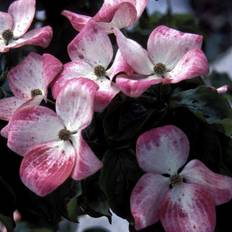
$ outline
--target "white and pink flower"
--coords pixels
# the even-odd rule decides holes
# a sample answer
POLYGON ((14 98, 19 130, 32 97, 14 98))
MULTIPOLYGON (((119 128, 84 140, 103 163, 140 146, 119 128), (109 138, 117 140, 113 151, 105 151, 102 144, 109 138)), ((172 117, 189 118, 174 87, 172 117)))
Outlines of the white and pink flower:
POLYGON ((28 30, 33 20, 35 13, 35 4, 36 4, 35 0, 16 0, 9 6, 8 13, 0 12, 0 53, 8 52, 11 48, 17 48, 26 45, 34 45, 39 46, 44 48, 48 46, 52 38, 52 34, 53 34, 51 26, 46 26, 41 28, 37 28, 29 31, 28 30))
MULTIPOLYGON (((41 55, 31 52, 22 62, 10 70, 7 75, 8 84, 14 96, 5 98, 0 100, 0 119, 2 120, 9 121, 17 109, 23 106, 30 105, 39 105, 44 98, 45 102, 47 98, 47 91, 48 87, 51 82, 62 69, 62 63, 57 59, 53 56, 49 54, 45 54, 41 55)), ((3 136, 7 137, 8 125, 1 130, 3 136)))
POLYGON ((174 29, 169 28, 165 26, 159 26, 153 30, 148 39, 147 50, 143 48, 136 42, 127 38, 117 29, 115 29, 115 34, 117 38, 117 43, 121 54, 134 71, 135 75, 123 78, 121 77, 116 79, 117 86, 127 95, 134 97, 138 97, 139 96, 152 85, 160 83, 177 83, 183 80, 189 79, 198 76, 208 74, 208 64, 207 59, 201 49, 202 41, 202 36, 188 33, 183 33, 174 29))
POLYGON ((112 33, 114 28, 119 28, 119 29, 131 26, 136 22, 143 12, 147 4, 148 0, 105 0, 102 6, 95 16, 91 17, 71 12, 72 11, 64 10, 62 13, 70 22, 76 31, 80 31, 91 19, 95 21, 99 26, 109 33, 112 33))
POLYGON ((90 79, 94 81, 99 87, 96 95, 95 110, 100 111, 104 109, 109 103, 112 99, 119 91, 119 90, 112 81, 115 76, 119 73, 131 73, 132 71, 119 52, 117 53, 113 63, 109 69, 109 66, 113 58, 113 48, 110 40, 108 36, 95 22, 91 21, 74 39, 68 46, 68 53, 72 61, 64 65, 64 69, 60 76, 54 84, 53 89, 53 97, 55 98, 68 80, 82 77, 90 79))
POLYGON ((231 87, 230 86, 226 84, 226 85, 221 86, 217 88, 216 87, 216 91, 220 94, 224 94, 228 93, 231 89, 231 87))
POLYGON ((141 177, 132 192, 131 197, 131 211, 135 221, 135 228, 139 230, 155 223, 160 220, 166 232, 214 232, 216 218, 215 211, 215 205, 219 205, 231 200, 232 196, 232 178, 217 174, 211 171, 199 160, 192 160, 185 166, 189 153, 189 142, 183 131, 172 125, 168 125, 163 127, 153 129, 143 134, 138 138, 136 148, 136 154, 139 165, 146 173, 141 177))
POLYGON ((8 147, 20 155, 24 157, 21 164, 20 171, 20 175, 23 182, 28 188, 40 196, 44 196, 56 189, 59 186, 69 177, 71 177, 76 180, 82 180, 98 171, 102 167, 102 163, 94 154, 82 137, 81 131, 89 125, 92 119, 94 103, 94 97, 98 87, 94 82, 86 79, 81 78, 77 80, 71 80, 62 90, 57 97, 56 106, 56 113, 48 108, 41 106, 30 106, 24 107, 16 112, 10 121, 8 137, 8 147))

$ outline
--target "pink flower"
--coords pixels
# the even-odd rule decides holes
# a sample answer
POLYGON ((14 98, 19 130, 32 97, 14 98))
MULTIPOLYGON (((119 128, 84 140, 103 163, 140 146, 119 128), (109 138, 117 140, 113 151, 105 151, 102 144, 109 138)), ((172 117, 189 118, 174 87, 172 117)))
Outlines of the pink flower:
POLYGON ((32 106, 24 107, 13 115, 9 128, 8 141, 9 148, 24 157, 21 164, 20 171, 20 175, 23 182, 27 187, 40 196, 44 196, 51 192, 64 182, 70 176, 76 180, 81 180, 93 174, 101 168, 102 164, 93 153, 82 137, 81 131, 88 126, 92 119, 93 112, 94 98, 97 89, 97 85, 93 82, 89 80, 81 78, 77 80, 71 80, 63 89, 57 97, 56 106, 56 113, 48 108, 41 106, 32 106))
POLYGON ((229 92, 230 90, 230 86, 228 85, 224 85, 219 87, 215 90, 220 94, 225 94, 229 92))
POLYGON ((31 30, 31 31, 27 32, 33 20, 35 13, 35 0, 17 0, 12 3, 8 9, 8 13, 0 12, 0 52, 6 52, 13 48, 17 48, 26 45, 35 45, 40 46, 44 48, 48 46, 51 40, 52 36, 52 28, 49 26, 44 27, 31 30))
POLYGON ((192 160, 183 168, 188 158, 189 150, 189 142, 184 132, 172 125, 162 127, 153 129, 141 135, 137 140, 136 153, 137 159, 140 166, 146 173, 140 179, 133 190, 131 196, 131 211, 135 221, 135 228, 139 230, 155 223, 160 219, 163 226, 166 232, 213 232, 215 225, 215 205, 220 205, 232 199, 232 178, 217 174, 211 171, 199 160, 192 160))
POLYGON ((92 19, 99 24, 98 25, 111 34, 115 27, 120 29, 121 28, 132 26, 139 17, 140 17, 146 6, 148 1, 146 0, 105 0, 102 6, 98 12, 94 17, 90 17, 85 15, 77 14, 67 10, 64 10, 62 13, 71 23, 74 28, 79 31, 90 21, 88 20, 92 19))
POLYGON ((127 39, 119 30, 115 30, 118 45, 123 57, 133 69, 137 75, 126 78, 117 78, 116 82, 121 91, 130 96, 135 97, 139 96, 153 84, 164 83, 175 83, 201 75, 207 74, 208 70, 208 64, 207 59, 201 49, 202 40, 202 36, 188 33, 183 33, 165 26, 159 26, 153 30, 148 39, 147 50, 143 48, 136 42, 130 39, 127 39))
POLYGON ((100 111, 104 109, 108 105, 111 100, 119 91, 112 81, 115 75, 122 72, 129 72, 131 69, 124 60, 119 51, 117 54, 111 67, 109 69, 108 67, 113 57, 113 50, 111 42, 107 34, 97 25, 93 21, 88 23, 84 29, 80 32, 68 46, 68 53, 72 61, 64 65, 64 69, 57 81, 54 83, 53 90, 53 97, 55 98, 66 83, 70 79, 82 77, 90 79, 94 81, 99 87, 96 95, 95 110, 100 111))
MULTIPOLYGON (((52 55, 46 54, 41 55, 34 53, 30 53, 22 62, 8 72, 7 81, 8 79, 9 86, 14 95, 15 96, 5 98, 0 100, 0 119, 3 120, 9 121, 17 109, 22 106, 29 105, 39 105, 43 99, 46 101, 47 95, 47 88, 51 82, 55 77, 62 69, 62 63, 52 55)), ((1 132, 3 136, 7 137, 8 126, 5 126, 1 132)))

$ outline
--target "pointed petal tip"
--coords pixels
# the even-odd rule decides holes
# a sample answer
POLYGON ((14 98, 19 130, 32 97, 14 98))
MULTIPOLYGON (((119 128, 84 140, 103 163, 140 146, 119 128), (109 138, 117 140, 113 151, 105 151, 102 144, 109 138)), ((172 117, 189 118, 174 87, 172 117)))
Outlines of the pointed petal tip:
POLYGON ((68 10, 64 10, 61 12, 61 16, 62 15, 68 19, 75 30, 79 31, 84 28, 84 27, 89 21, 90 19, 91 21, 91 17, 84 15, 78 14, 68 10))

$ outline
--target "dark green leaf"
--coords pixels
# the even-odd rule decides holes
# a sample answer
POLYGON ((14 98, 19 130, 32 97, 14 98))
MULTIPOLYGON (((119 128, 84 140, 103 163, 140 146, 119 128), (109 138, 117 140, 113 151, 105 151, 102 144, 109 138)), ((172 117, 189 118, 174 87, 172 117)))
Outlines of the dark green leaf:
POLYGON ((40 226, 42 227, 37 228, 28 224, 29 223, 23 222, 19 222, 18 224, 17 222, 17 227, 15 228, 15 232, 55 232, 54 230, 47 228, 40 226))
POLYGON ((105 133, 108 139, 118 141, 131 139, 133 137, 138 134, 138 133, 149 118, 151 116, 152 112, 152 111, 148 109, 144 106, 135 101, 127 101, 121 100, 123 101, 119 104, 115 104, 115 107, 111 106, 108 110, 103 122, 104 130, 105 128, 105 133))
POLYGON ((0 204, 0 213, 1 213, 8 216, 13 217, 13 212, 15 211, 16 207, 16 198, 14 193, 12 189, 0 175, 0 189, 1 193, 0 204))
POLYGON ((130 98, 123 95, 118 95, 111 103, 107 108, 104 114, 103 119, 103 125, 105 136, 107 140, 110 145, 115 146, 115 141, 117 147, 119 143, 124 144, 129 144, 129 140, 133 140, 137 138, 143 131, 144 126, 149 123, 150 119, 154 122, 159 123, 165 113, 166 107, 161 97, 161 91, 157 85, 155 89, 151 88, 142 96, 138 98, 130 98))
POLYGON ((204 79, 208 82, 214 87, 216 88, 220 87, 224 85, 227 85, 232 86, 232 82, 228 74, 226 73, 220 73, 216 71, 213 71, 212 73, 205 78, 204 79))
POLYGON ((107 152, 104 157, 104 166, 101 172, 100 179, 100 184, 108 199, 111 209, 117 214, 122 217, 130 218, 130 212, 129 201, 131 192, 138 179, 141 175, 141 171, 137 164, 136 158, 133 150, 129 149, 117 150, 119 149, 114 149, 107 152))
POLYGON ((80 182, 77 187, 76 194, 76 195, 69 200, 66 206, 66 213, 67 211, 66 218, 69 219, 70 221, 77 222, 78 222, 78 200, 77 198, 82 194, 82 190, 80 182))
POLYGON ((84 181, 83 182, 83 195, 80 201, 81 206, 84 211, 83 213, 87 214, 93 217, 97 217, 106 216, 109 221, 110 224, 112 220, 111 216, 110 207, 105 194, 104 193, 101 189, 98 182, 99 180, 99 173, 88 178, 84 181))
POLYGON ((180 92, 176 92, 172 97, 170 103, 171 108, 174 109, 180 107, 186 108, 195 114, 197 117, 211 125, 213 125, 220 131, 224 133, 228 136, 232 136, 232 111, 231 107, 226 99, 222 96, 217 93, 217 91, 211 88, 203 86, 199 86, 201 87, 180 92))
POLYGON ((13 191, 9 185, 5 182, 1 176, 0 177, 0 190, 1 194, 0 201, 0 222, 5 225, 9 232, 13 231, 15 224, 13 218, 13 212, 15 211, 16 207, 15 196, 13 191))

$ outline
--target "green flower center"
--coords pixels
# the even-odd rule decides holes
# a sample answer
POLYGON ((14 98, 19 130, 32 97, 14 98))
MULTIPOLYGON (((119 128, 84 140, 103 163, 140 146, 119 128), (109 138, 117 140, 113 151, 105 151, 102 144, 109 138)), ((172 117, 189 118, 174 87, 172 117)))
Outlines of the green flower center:
POLYGON ((164 75, 167 71, 166 66, 165 65, 161 63, 157 63, 157 65, 156 63, 153 69, 155 74, 159 75, 160 76, 164 75))
POLYGON ((71 131, 70 131, 66 129, 63 129, 59 131, 59 135, 58 135, 60 139, 66 141, 70 140, 72 134, 71 131))
POLYGON ((179 184, 183 183, 183 177, 177 174, 170 177, 170 183, 171 187, 173 187, 179 184))
POLYGON ((13 37, 13 32, 12 31, 8 29, 8 30, 3 31, 2 33, 2 37, 4 40, 6 44, 6 46, 13 37))
POLYGON ((39 89, 35 89, 31 91, 31 94, 32 98, 39 95, 43 95, 42 91, 39 89))
POLYGON ((94 72, 97 77, 102 77, 106 75, 106 69, 101 65, 99 65, 94 68, 94 72))

